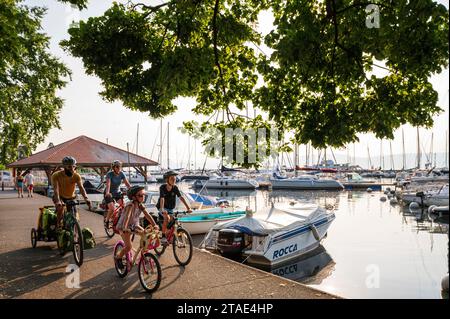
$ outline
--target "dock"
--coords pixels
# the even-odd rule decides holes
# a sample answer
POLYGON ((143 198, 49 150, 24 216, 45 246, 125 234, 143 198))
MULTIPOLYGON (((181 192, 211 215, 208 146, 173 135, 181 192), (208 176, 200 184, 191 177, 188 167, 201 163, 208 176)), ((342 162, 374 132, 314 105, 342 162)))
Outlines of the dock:
POLYGON ((89 227, 94 233, 97 245, 94 249, 85 250, 85 260, 80 269, 80 282, 79 287, 68 288, 66 284, 69 274, 67 266, 73 262, 73 255, 69 253, 62 257, 58 253, 55 242, 38 242, 36 248, 31 248, 30 232, 32 227, 36 227, 39 207, 52 204, 50 198, 35 194, 33 198, 17 198, 17 193, 10 190, 0 192, 0 232, 1 236, 0 255, 2 261, 0 265, 0 298, 32 298, 49 299, 72 298, 113 298, 194 299, 269 299, 273 298, 292 299, 338 299, 339 297, 240 263, 235 262, 214 254, 195 248, 191 263, 183 269, 176 262, 170 249, 160 259, 163 277, 160 288, 151 295, 145 293, 139 283, 136 267, 124 280, 118 277, 113 266, 112 258, 113 246, 120 238, 117 234, 111 239, 106 238, 103 228, 102 216, 79 208, 82 227, 89 227))

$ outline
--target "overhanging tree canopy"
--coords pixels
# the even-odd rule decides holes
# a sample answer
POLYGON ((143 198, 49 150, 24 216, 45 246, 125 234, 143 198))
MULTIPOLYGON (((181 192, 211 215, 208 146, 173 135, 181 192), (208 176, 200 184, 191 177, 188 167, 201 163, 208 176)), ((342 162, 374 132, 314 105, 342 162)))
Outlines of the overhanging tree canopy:
MULTIPOLYGON (((283 1, 279 0, 178 0, 172 0, 153 6, 141 3, 114 4, 103 16, 91 18, 68 30, 71 37, 61 45, 73 55, 83 60, 87 73, 97 75, 105 86, 101 94, 108 101, 121 100, 126 107, 148 113, 153 117, 162 117, 174 112, 177 108, 172 102, 176 97, 191 96, 197 98, 197 104, 192 111, 217 120, 204 122, 200 127, 204 133, 210 126, 223 130, 228 127, 269 127, 273 122, 281 131, 294 131, 297 143, 311 142, 315 147, 333 146, 338 147, 357 140, 357 134, 370 132, 381 138, 392 138, 394 130, 404 123, 431 127, 433 116, 441 110, 437 105, 437 94, 428 80, 430 76, 448 66, 448 9, 430 0, 409 1, 405 0, 363 1, 337 0, 314 1, 308 0, 283 1), (271 9, 275 18, 273 31, 264 38, 255 28, 259 13, 271 9), (245 109, 246 101, 269 114, 269 120, 247 118, 232 111, 245 109), (368 28, 366 6, 375 3, 379 8, 380 28, 368 28), (263 41, 274 52, 269 56, 264 55, 251 44, 260 45, 263 41), (385 69, 386 74, 378 77, 369 73, 380 67, 385 69), (256 86, 259 76, 265 81, 261 88, 256 86), (225 115, 219 119, 218 114, 223 110, 225 115)), ((196 124, 190 121, 184 125, 192 133, 196 124)), ((207 134, 202 136, 205 144, 211 138, 207 134)))
POLYGON ((41 30, 41 21, 45 12, 45 8, 24 6, 19 0, 0 0, 0 165, 17 160, 19 144, 30 153, 45 137, 51 128, 59 126, 58 115, 63 105, 63 100, 57 96, 56 92, 66 84, 64 78, 70 75, 69 70, 48 52, 49 38, 41 30))

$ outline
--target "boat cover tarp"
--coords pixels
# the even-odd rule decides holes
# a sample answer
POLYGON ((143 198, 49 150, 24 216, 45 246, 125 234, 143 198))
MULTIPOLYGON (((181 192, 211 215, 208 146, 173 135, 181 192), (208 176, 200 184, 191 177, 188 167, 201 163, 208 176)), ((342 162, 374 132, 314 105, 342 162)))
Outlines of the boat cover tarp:
POLYGON ((289 205, 278 205, 261 210, 254 214, 252 217, 246 216, 230 222, 218 225, 213 229, 217 230, 227 228, 234 228, 250 235, 266 235, 275 232, 287 231, 313 222, 327 215, 325 210, 313 204, 299 204, 289 205))

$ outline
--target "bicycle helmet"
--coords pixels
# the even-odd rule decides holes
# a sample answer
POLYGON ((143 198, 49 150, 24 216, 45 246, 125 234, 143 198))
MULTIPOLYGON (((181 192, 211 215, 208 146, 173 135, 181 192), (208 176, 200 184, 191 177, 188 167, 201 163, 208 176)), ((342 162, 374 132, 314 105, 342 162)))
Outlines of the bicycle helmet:
POLYGON ((121 167, 122 165, 122 164, 119 160, 115 160, 111 163, 111 167, 114 168, 116 166, 121 167))
POLYGON ((127 197, 131 200, 133 199, 133 195, 134 196, 140 191, 145 189, 145 187, 140 185, 135 185, 131 187, 130 187, 127 192, 127 197))
POLYGON ((165 173, 164 172, 163 178, 166 179, 171 176, 177 176, 178 174, 177 172, 173 171, 169 171, 165 173))
POLYGON ((76 165, 76 159, 71 156, 68 156, 64 157, 62 161, 62 165, 67 166, 76 165))

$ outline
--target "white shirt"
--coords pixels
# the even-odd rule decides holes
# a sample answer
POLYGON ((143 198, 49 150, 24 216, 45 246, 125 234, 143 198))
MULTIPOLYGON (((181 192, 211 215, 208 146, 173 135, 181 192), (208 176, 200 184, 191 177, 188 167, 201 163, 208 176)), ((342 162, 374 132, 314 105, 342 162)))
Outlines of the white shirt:
POLYGON ((29 185, 33 184, 33 182, 34 176, 30 173, 31 174, 27 174, 25 177, 26 184, 29 185))

